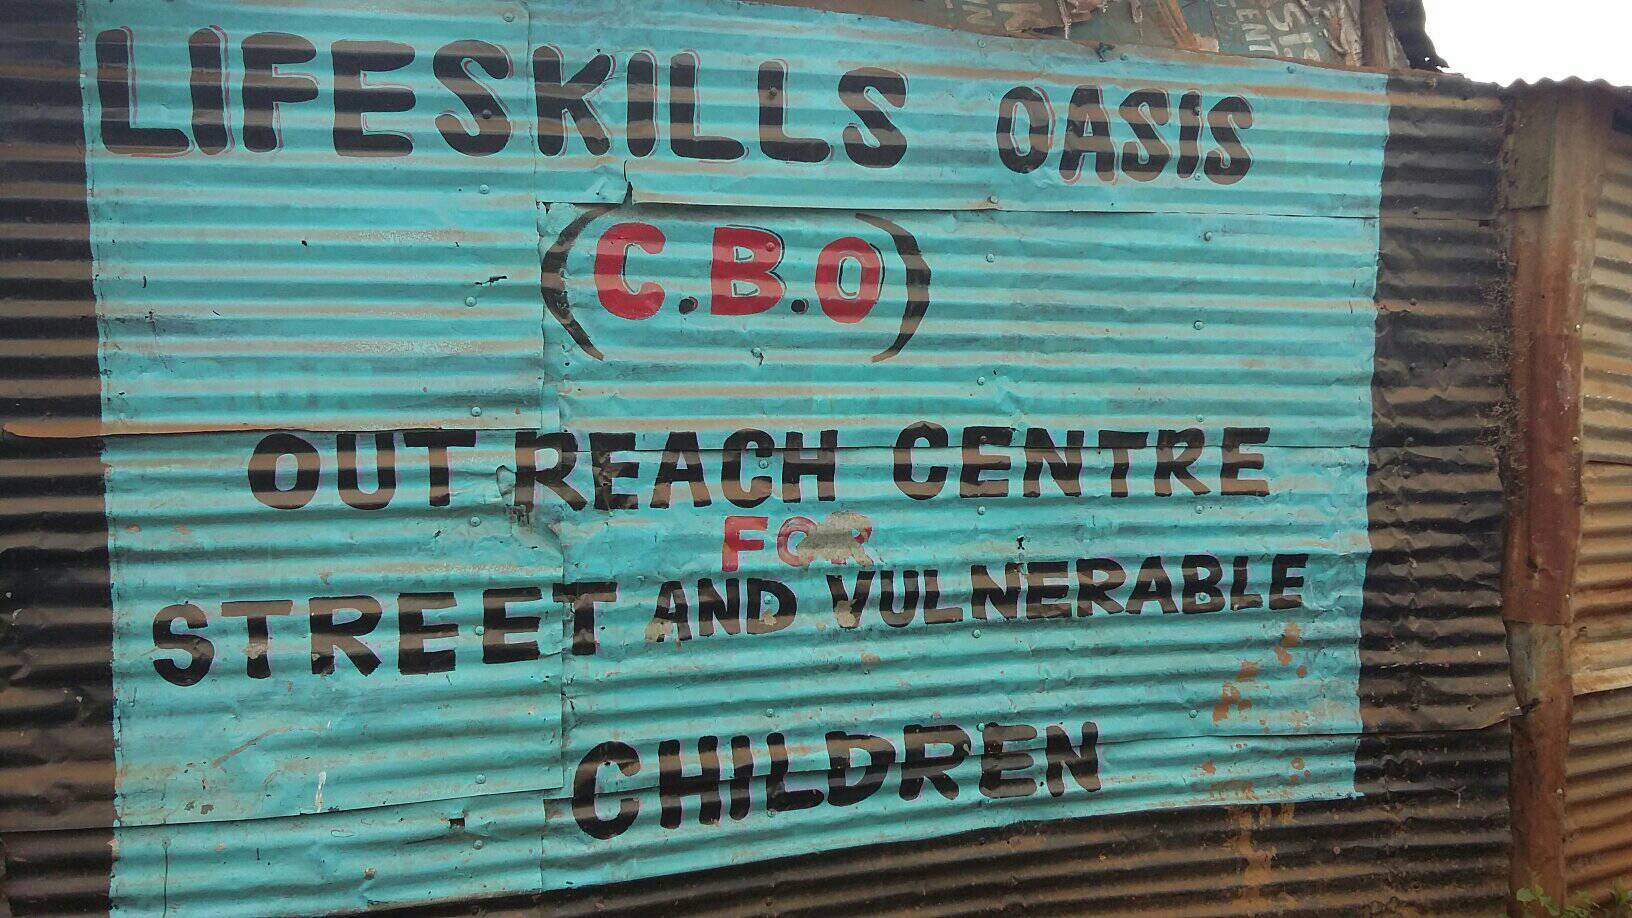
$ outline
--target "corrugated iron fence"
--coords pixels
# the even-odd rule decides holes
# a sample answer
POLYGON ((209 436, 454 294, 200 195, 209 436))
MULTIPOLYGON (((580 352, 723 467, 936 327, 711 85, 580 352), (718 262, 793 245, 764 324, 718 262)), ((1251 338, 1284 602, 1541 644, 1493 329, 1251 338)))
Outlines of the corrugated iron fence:
POLYGON ((1505 106, 1489 89, 1446 78, 1336 70, 1271 60, 984 36, 843 13, 706 0, 625 3, 146 3, 30 4, 0 42, 4 143, 4 615, 0 619, 0 810, 7 899, 15 913, 301 914, 366 910, 993 911, 1220 913, 1410 908, 1490 912, 1506 894, 1509 676, 1500 598, 1504 281, 1494 223, 1505 106))

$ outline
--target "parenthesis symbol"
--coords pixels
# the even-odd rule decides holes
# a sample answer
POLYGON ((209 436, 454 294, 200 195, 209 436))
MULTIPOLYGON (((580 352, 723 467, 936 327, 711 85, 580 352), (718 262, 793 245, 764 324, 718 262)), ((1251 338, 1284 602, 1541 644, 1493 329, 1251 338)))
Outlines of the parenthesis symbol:
POLYGON ((881 362, 899 354, 912 339, 930 306, 929 292, 932 274, 915 236, 895 222, 871 214, 857 213, 857 218, 889 234, 905 267, 907 300, 898 333, 891 345, 871 358, 872 362, 881 362))
POLYGON ((585 353, 598 360, 604 360, 604 355, 592 342, 587 333, 572 315, 568 299, 564 274, 568 254, 582 232, 590 222, 610 211, 618 205, 589 205, 561 231, 556 240, 541 258, 541 295, 548 312, 558 322, 585 353))

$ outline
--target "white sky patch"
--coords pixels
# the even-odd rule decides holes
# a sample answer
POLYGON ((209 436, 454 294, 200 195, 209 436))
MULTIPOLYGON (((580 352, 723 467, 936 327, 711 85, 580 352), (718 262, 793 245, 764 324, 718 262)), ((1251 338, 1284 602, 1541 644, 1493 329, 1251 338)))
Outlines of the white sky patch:
POLYGON ((1507 84, 1519 80, 1564 79, 1572 76, 1632 87, 1632 0, 1548 0, 1542 3, 1519 0, 1425 0, 1427 31, 1441 57, 1449 63, 1449 69, 1477 80, 1507 84))

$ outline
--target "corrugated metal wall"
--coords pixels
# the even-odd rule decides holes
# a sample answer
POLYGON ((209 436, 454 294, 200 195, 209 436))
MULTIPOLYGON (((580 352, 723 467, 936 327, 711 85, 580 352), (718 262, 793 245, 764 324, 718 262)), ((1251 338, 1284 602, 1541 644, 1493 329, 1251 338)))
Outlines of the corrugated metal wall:
POLYGON ((1603 895, 1612 883, 1632 884, 1632 124, 1616 113, 1605 154, 1594 229, 1590 274, 1585 280, 1584 320, 1579 328, 1582 358, 1581 457, 1582 498, 1580 546, 1570 601, 1574 623, 1571 673, 1576 699, 1568 753, 1568 863, 1572 890, 1603 895))
MULTIPOLYGON (((1504 106, 1488 89, 1449 79, 1353 74, 1270 62, 983 38, 803 10, 672 0, 632 15, 623 4, 403 3, 379 4, 41 4, 2 37, 6 186, 4 491, 6 613, 0 621, 0 811, 7 897, 16 912, 316 913, 370 908, 785 913, 968 911, 1243 913, 1372 909, 1489 913, 1505 892, 1508 679, 1499 612, 1502 277, 1492 216, 1504 106), (448 37, 491 43, 525 71, 524 53, 546 45, 573 62, 650 46, 700 53, 711 128, 749 138, 763 122, 755 67, 773 57, 799 75, 881 63, 911 71, 917 105, 896 114, 922 160, 881 176, 828 163, 817 181, 764 158, 724 170, 668 156, 578 151, 545 160, 527 134, 487 158, 455 157, 431 138, 411 165, 312 154, 329 143, 335 100, 284 107, 281 153, 127 157, 97 146, 95 40, 129 26, 146 118, 189 110, 188 30, 312 35, 327 62, 337 41, 388 38, 430 55, 448 37), (1100 616, 1069 630, 1039 614, 931 629, 798 630, 682 647, 650 638, 658 582, 722 575, 717 513, 619 515, 518 502, 517 435, 625 430, 644 471, 592 482, 587 458, 564 487, 648 492, 669 430, 693 430, 709 464, 735 429, 770 427, 778 444, 745 464, 777 472, 791 432, 839 431, 842 508, 869 521, 868 563, 895 569, 1230 549, 1311 555, 1306 616, 1100 616), (823 726, 887 735, 908 723, 1047 724, 1067 715, 1096 722, 1107 752, 1097 797, 1008 801, 975 794, 971 765, 962 796, 774 813, 712 825, 656 826, 658 767, 599 793, 601 814, 637 800, 647 820, 616 846, 590 840, 575 827, 571 769, 609 737, 649 753, 665 738, 786 732, 788 773, 828 781, 823 726), (1073 429, 1271 427, 1272 499, 1245 507, 1212 495, 1175 511, 1151 492, 1118 503, 938 497, 907 504, 891 489, 896 430, 926 417, 944 424, 1073 429), (1064 183, 983 163, 1001 88, 1023 82, 1060 107, 1081 83, 1255 99, 1257 174, 1234 192, 1209 179, 1064 183), (221 601, 367 595, 400 615, 402 594, 453 594, 459 668, 425 681, 388 653, 372 682, 274 626, 261 645, 222 633, 221 601), (814 338, 815 250, 839 236, 889 256, 879 287, 909 309, 933 262, 933 312, 887 362, 896 322, 840 323, 814 338), (697 308, 714 226, 774 229, 797 304, 750 331, 697 308), (658 333, 589 310, 597 267, 566 238, 620 223, 660 228, 674 262, 627 259, 669 292, 658 333), (246 461, 271 432, 316 445, 325 489, 294 517, 271 511, 245 489, 246 461), (207 609, 220 655, 210 681, 186 695, 158 677, 155 611, 181 602, 207 609), (549 583, 622 578, 629 593, 584 635, 549 583), (368 479, 343 494, 328 476, 343 455, 394 475, 399 502, 361 517, 368 479), (479 669, 509 614, 539 632, 537 659, 479 669), (488 588, 512 590, 494 620, 488 588)), ((839 138, 851 110, 797 82, 802 129, 839 138)), ((436 118, 439 88, 428 67, 383 75, 427 100, 401 118, 436 118)), ((786 577, 803 601, 828 587, 779 568, 770 551, 745 558, 737 577, 786 577)), ((521 128, 536 100, 514 79, 492 101, 521 128)), ((616 81, 600 104, 609 113, 640 105, 616 81)), ((948 576, 948 605, 970 599, 948 576)))

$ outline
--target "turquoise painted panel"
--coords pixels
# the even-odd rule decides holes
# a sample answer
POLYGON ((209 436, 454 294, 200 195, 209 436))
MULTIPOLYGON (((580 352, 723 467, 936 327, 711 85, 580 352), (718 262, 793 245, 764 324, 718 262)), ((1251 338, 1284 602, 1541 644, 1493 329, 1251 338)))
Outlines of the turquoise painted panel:
POLYGON ((1021 821, 1241 802, 1292 802, 1353 796, 1385 96, 1380 78, 1280 63, 1089 50, 782 7, 664 0, 632 17, 626 5, 94 3, 84 13, 115 617, 118 910, 217 914, 358 909, 381 904, 588 885, 1021 821), (184 128, 173 157, 106 133, 97 77, 128 27, 138 127, 184 128), (188 36, 224 34, 231 144, 192 124, 188 36), (244 117, 259 83, 305 73, 315 98, 279 103, 277 152, 254 152, 244 117), (998 113, 1005 95, 1045 114, 1002 152, 998 113), (627 87, 655 80, 650 153, 627 125, 647 117, 627 87), (312 43, 312 58, 242 79, 274 50, 312 43), (1058 165, 1068 143, 1083 143, 1085 172, 1064 182, 1058 165), (501 148, 456 151, 501 123, 511 131, 501 148), (881 154, 898 127, 906 152, 891 166, 855 160, 881 154), (350 101, 335 104, 348 61, 364 64, 350 101), (415 95, 397 112, 376 89, 407 86, 415 95), (344 155, 413 138, 407 155, 344 155))

